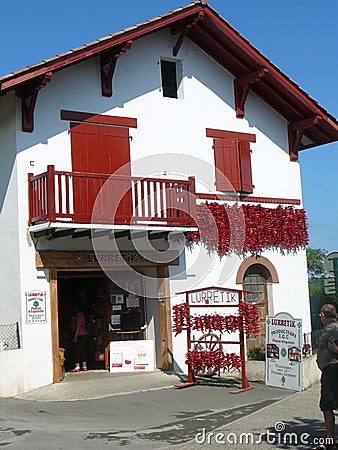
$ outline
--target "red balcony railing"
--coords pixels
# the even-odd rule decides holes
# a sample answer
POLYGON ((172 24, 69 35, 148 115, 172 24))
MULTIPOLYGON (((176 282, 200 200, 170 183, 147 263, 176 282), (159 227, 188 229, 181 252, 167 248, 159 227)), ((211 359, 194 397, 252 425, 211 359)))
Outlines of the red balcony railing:
POLYGON ((195 226, 194 220, 196 207, 195 198, 195 180, 192 176, 187 180, 177 180, 120 176, 77 172, 55 171, 54 166, 49 165, 46 172, 38 175, 28 174, 29 192, 29 225, 45 222, 119 224, 131 225, 138 224, 163 225, 174 226, 195 226))

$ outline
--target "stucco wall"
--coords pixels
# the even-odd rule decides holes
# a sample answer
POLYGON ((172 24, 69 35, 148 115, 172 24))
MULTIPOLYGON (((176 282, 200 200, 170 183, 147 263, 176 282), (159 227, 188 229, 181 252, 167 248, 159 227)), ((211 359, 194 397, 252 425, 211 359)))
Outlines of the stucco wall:
MULTIPOLYGON (((18 207, 17 171, 16 154, 16 98, 14 94, 10 94, 4 97, 0 97, 0 197, 0 226, 1 246, 0 269, 0 290, 1 294, 0 309, 0 325, 10 325, 18 322, 22 343, 21 309, 20 274, 19 250, 18 207)), ((23 390, 24 381, 23 370, 23 359, 24 353, 23 349, 0 350, 0 396, 12 395, 23 390)))
MULTIPOLYGON (((132 174, 144 176, 166 176, 172 178, 196 176, 198 192, 214 191, 214 166, 212 139, 206 137, 206 127, 256 134, 257 142, 251 145, 254 195, 272 197, 301 198, 301 186, 298 162, 290 162, 287 150, 286 121, 266 104, 250 92, 245 106, 246 114, 245 119, 237 119, 234 112, 233 77, 185 38, 178 57, 182 62, 183 77, 179 99, 164 98, 161 91, 160 57, 172 58, 172 44, 175 38, 165 30, 134 43, 132 49, 118 60, 113 81, 114 95, 110 98, 101 97, 99 59, 95 58, 54 74, 51 82, 40 90, 34 116, 35 124, 34 133, 21 133, 21 116, 14 109, 15 103, 13 95, 0 104, 2 116, 12 117, 1 124, 6 140, 1 149, 6 161, 10 161, 6 171, 7 182, 0 185, 3 204, 0 226, 7 234, 8 247, 5 252, 14 275, 8 287, 5 282, 8 275, 2 281, 9 303, 14 301, 13 318, 20 315, 18 304, 21 299, 21 315, 25 317, 24 293, 36 288, 47 293, 47 324, 22 324, 24 355, 22 373, 24 384, 20 389, 27 390, 52 382, 51 329, 48 274, 35 269, 35 248, 27 233, 28 208, 27 173, 32 172, 36 174, 44 172, 48 164, 54 164, 57 170, 71 170, 70 138, 68 133, 69 123, 60 119, 60 109, 137 118, 138 128, 130 130, 131 142, 132 174), (17 154, 17 178, 14 170, 15 150, 17 154), (6 211, 7 199, 11 201, 11 208, 6 211)), ((281 283, 273 286, 274 312, 287 311, 304 319, 304 330, 309 324, 309 319, 304 252, 286 256, 270 251, 263 254, 275 264, 281 283)), ((213 258, 212 265, 205 250, 197 246, 193 252, 187 251, 185 263, 189 274, 171 282, 173 304, 182 300, 174 293, 188 289, 200 274, 200 286, 220 284, 229 287, 238 288, 235 282, 238 260, 213 258), (193 260, 204 251, 204 255, 197 268, 193 260)), ((91 247, 90 241, 66 239, 56 243, 45 239, 36 244, 40 248, 86 249, 91 247)), ((175 361, 184 368, 185 337, 179 336, 174 339, 175 361)))

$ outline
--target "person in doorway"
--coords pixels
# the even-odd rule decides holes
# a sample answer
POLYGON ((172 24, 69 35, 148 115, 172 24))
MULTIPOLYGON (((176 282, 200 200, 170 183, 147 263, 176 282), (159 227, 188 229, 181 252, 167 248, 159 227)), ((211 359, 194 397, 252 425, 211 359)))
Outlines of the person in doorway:
POLYGON ((321 390, 319 407, 323 413, 326 432, 326 443, 315 447, 314 450, 323 450, 331 448, 336 448, 336 443, 334 439, 335 419, 334 410, 338 410, 338 345, 338 327, 336 309, 332 304, 324 304, 320 311, 320 316, 323 327, 322 333, 320 337, 317 358, 317 364, 322 373, 321 376, 321 390))
POLYGON ((71 319, 70 327, 72 332, 73 338, 72 337, 73 347, 73 353, 75 365, 73 369, 69 371, 75 373, 73 372, 87 371, 87 349, 88 333, 86 327, 86 319, 84 314, 79 305, 76 305, 74 308, 73 315, 71 319))

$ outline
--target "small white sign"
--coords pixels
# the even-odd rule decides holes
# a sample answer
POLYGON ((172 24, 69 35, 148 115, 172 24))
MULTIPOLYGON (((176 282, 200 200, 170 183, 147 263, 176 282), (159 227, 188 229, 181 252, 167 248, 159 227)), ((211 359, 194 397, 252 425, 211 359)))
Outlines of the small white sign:
POLYGON ((137 372, 154 371, 155 364, 154 363, 154 340, 137 340, 133 341, 110 341, 110 372, 137 372))
POLYGON ((138 308, 139 306, 139 297, 131 294, 127 296, 126 301, 126 307, 129 308, 138 308))
POLYGON ((230 305, 237 306, 239 303, 239 293, 234 291, 226 290, 220 290, 212 288, 207 289, 188 293, 188 297, 189 305, 192 306, 208 305, 215 306, 221 306, 230 305))
POLYGON ((266 384, 272 386, 280 387, 298 391, 302 391, 302 320, 293 318, 290 314, 282 312, 273 317, 266 317, 266 384))
POLYGON ((26 305, 26 324, 39 323, 46 323, 46 291, 33 290, 25 293, 26 305))

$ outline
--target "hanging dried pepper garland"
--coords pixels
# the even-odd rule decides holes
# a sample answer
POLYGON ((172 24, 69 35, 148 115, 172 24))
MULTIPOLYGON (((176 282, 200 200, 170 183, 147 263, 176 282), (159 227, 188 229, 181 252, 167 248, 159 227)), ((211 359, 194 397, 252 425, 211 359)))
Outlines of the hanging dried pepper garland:
POLYGON ((214 368, 218 370, 229 371, 227 372, 238 370, 241 368, 241 360, 240 356, 233 353, 229 354, 225 353, 221 350, 205 350, 201 351, 193 350, 186 353, 186 359, 185 363, 190 366, 195 373, 200 373, 206 372, 210 368, 214 368))
POLYGON ((189 306, 185 303, 182 303, 177 305, 173 306, 173 330, 176 334, 176 335, 180 333, 184 330, 188 330, 191 329, 191 318, 189 310, 189 306))
POLYGON ((278 248, 282 250, 296 250, 305 247, 309 241, 307 219, 304 209, 296 209, 291 206, 285 207, 279 206, 275 208, 264 208, 260 205, 231 205, 206 202, 197 206, 197 218, 199 231, 189 233, 186 240, 191 243, 202 242, 208 249, 217 251, 221 254, 232 252, 246 253, 245 252, 259 253, 268 248, 278 248))
POLYGON ((195 315, 191 316, 187 304, 183 303, 173 306, 173 331, 178 334, 185 330, 195 330, 205 332, 210 332, 215 331, 232 333, 238 330, 243 330, 247 334, 252 334, 256 335, 259 331, 259 322, 258 309, 257 305, 244 302, 239 303, 239 316, 231 315, 223 316, 216 314, 195 315))
POLYGON ((259 331, 259 324, 258 305, 242 302, 239 305, 239 314, 243 319, 242 323, 243 323, 244 331, 247 335, 251 333, 256 336, 259 331))

